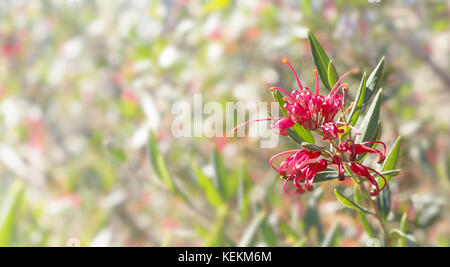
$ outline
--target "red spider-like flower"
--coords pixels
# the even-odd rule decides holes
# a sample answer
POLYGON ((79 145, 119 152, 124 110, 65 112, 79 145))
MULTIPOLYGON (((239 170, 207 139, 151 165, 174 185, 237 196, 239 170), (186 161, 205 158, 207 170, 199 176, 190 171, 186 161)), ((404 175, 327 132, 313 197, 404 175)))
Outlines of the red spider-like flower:
MULTIPOLYGON (((381 190, 383 190, 386 184, 386 180, 384 176, 380 173, 375 170, 360 163, 355 161, 358 154, 370 153, 379 155, 378 163, 380 164, 384 162, 385 157, 386 147, 384 143, 379 141, 373 141, 365 142, 360 144, 356 144, 351 140, 347 140, 347 141, 339 145, 337 150, 342 153, 349 153, 349 158, 350 162, 347 163, 351 171, 358 175, 366 178, 370 183, 376 187, 376 189, 370 191, 370 195, 374 196, 378 195, 381 190), (377 182, 369 171, 369 170, 373 172, 379 176, 384 180, 384 184, 382 188, 379 187, 377 182), (384 152, 380 152, 379 150, 366 146, 374 143, 378 143, 383 145, 384 152)), ((340 180, 344 180, 344 168, 341 156, 335 154, 333 157, 332 163, 337 165, 340 180)))
POLYGON ((358 72, 357 68, 342 75, 326 97, 322 96, 319 92, 319 79, 317 70, 313 70, 315 77, 315 94, 308 88, 303 86, 296 72, 286 57, 282 61, 289 66, 293 73, 299 86, 299 90, 294 90, 290 93, 285 89, 278 87, 271 88, 272 91, 279 90, 285 94, 284 100, 288 102, 284 106, 291 117, 293 121, 297 122, 307 129, 311 130, 315 130, 321 127, 325 123, 333 123, 334 119, 336 115, 342 107, 342 100, 344 97, 340 90, 349 86, 346 84, 341 84, 342 80, 349 75, 358 72))
POLYGON ((324 171, 328 164, 326 160, 322 159, 318 159, 322 152, 315 151, 311 151, 306 149, 302 149, 298 150, 291 150, 280 153, 272 157, 270 161, 270 164, 274 170, 276 170, 279 174, 283 176, 288 176, 284 183, 284 191, 289 194, 302 193, 305 191, 303 187, 299 182, 304 179, 305 180, 304 184, 305 188, 309 191, 313 190, 313 184, 314 178, 318 172, 324 171), (273 164, 273 160, 281 156, 288 154, 292 154, 282 161, 279 168, 276 168, 273 164), (292 178, 295 185, 298 189, 294 192, 289 192, 287 189, 287 184, 292 178))

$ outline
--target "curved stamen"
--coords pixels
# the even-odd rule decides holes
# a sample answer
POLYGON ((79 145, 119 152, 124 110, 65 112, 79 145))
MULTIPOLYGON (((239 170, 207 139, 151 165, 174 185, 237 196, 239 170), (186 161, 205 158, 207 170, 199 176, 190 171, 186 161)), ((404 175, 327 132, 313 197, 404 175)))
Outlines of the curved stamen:
POLYGON ((303 87, 295 70, 292 66, 287 58, 283 58, 282 61, 285 64, 287 64, 293 73, 297 81, 298 87, 299 85, 300 90, 303 90, 303 87))
POLYGON ((319 80, 318 71, 316 70, 311 71, 315 74, 315 80, 316 92, 316 96, 320 95, 319 94, 319 80))
MULTIPOLYGON (((341 88, 348 88, 348 84, 344 83, 345 84, 340 85, 334 92, 331 96, 331 99, 335 97, 335 96, 339 91, 341 88)), ((330 93, 331 95, 331 92, 330 93)))
POLYGON ((271 156, 270 163, 271 167, 279 173, 279 169, 276 168, 273 164, 273 160, 274 160, 280 156, 287 154, 294 153, 298 152, 300 150, 287 150, 289 151, 285 151, 277 154, 272 157, 271 156))
POLYGON ((386 187, 387 183, 386 179, 385 178, 382 174, 375 170, 369 167, 366 167, 370 170, 375 173, 379 176, 384 180, 384 183, 381 189, 377 189, 380 191, 381 191, 386 187))
POLYGON ((386 150, 386 146, 383 142, 379 141, 366 141, 368 142, 363 142, 362 145, 374 144, 374 143, 378 144, 382 144, 384 149, 384 151, 381 155, 380 153, 380 158, 384 159, 382 160, 384 161, 386 150))
POLYGON ((283 88, 277 87, 272 87, 268 89, 271 91, 279 90, 281 91, 287 95, 291 100, 291 101, 296 102, 294 96, 288 92, 288 91, 283 88))
POLYGON ((331 90, 330 93, 331 94, 337 87, 343 79, 349 75, 354 73, 358 73, 359 71, 359 69, 354 69, 342 75, 331 90))
POLYGON ((239 125, 231 131, 234 132, 235 132, 240 128, 254 122, 264 121, 277 120, 279 119, 277 118, 266 118, 262 119, 258 119, 250 121, 248 121, 239 125))
POLYGON ((299 192, 299 189, 298 189, 294 192, 289 192, 286 187, 290 179, 293 179, 291 178, 295 175, 293 174, 291 174, 285 181, 283 187, 284 192, 288 194, 295 194, 299 192))

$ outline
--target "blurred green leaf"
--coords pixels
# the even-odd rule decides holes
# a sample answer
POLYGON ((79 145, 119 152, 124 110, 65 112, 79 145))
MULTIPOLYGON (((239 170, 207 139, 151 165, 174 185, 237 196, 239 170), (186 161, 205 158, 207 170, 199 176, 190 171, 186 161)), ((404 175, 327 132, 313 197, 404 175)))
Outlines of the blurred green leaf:
POLYGON ((339 77, 337 73, 336 69, 331 59, 328 64, 327 73, 329 86, 332 87, 334 86, 339 79, 339 77))
POLYGON ((225 198, 229 195, 227 191, 226 193, 225 184, 227 181, 227 174, 223 160, 216 147, 213 151, 213 162, 214 166, 215 176, 214 175, 215 181, 214 179, 215 186, 218 190, 223 198, 225 198))
POLYGON ((320 246, 323 247, 333 247, 338 246, 339 227, 339 223, 337 222, 335 222, 325 237, 320 246))
POLYGON ((198 166, 194 161, 192 164, 193 169, 198 180, 199 184, 205 192, 208 200, 213 206, 218 207, 223 203, 222 195, 220 193, 214 184, 211 179, 208 178, 198 166))
MULTIPOLYGON (((403 238, 408 245, 411 246, 418 246, 417 242, 414 236, 412 235, 407 234, 398 229, 394 228, 396 229, 392 229, 389 234, 390 234, 391 239, 395 240, 401 238, 403 238)), ((405 245, 406 247, 406 244, 405 245)))
POLYGON ((208 3, 203 6, 203 12, 206 14, 216 11, 226 8, 231 4, 231 0, 209 0, 208 3))
POLYGON ((336 197, 345 207, 356 210, 359 210, 363 212, 368 214, 372 214, 372 212, 364 208, 357 204, 347 197, 338 191, 336 187, 334 190, 334 192, 336 197))
POLYGON ((389 185, 387 185, 378 196, 376 199, 377 204, 382 220, 385 221, 390 211, 391 207, 391 192, 389 188, 389 185))
POLYGON ((148 141, 150 159, 154 170, 158 177, 160 178, 170 191, 176 193, 177 191, 175 184, 173 182, 170 177, 165 164, 164 159, 160 151, 156 140, 153 132, 151 131, 150 130, 149 143, 148 141))
MULTIPOLYGON (((407 229, 407 212, 405 211, 402 216, 401 219, 400 226, 400 230, 402 233, 406 233, 407 229)), ((401 247, 405 247, 406 245, 406 237, 402 236, 401 236, 398 241, 398 246, 401 247)))
POLYGON ((358 89, 358 92, 355 98, 353 106, 349 116, 348 123, 353 126, 355 125, 360 114, 363 104, 364 97, 366 89, 366 85, 367 77, 366 73, 364 73, 358 89))
POLYGON ((278 245, 277 236, 274 229, 273 229, 272 225, 268 222, 267 218, 266 218, 263 223, 262 228, 262 235, 264 240, 267 245, 271 247, 275 247, 278 245))
POLYGON ((246 219, 247 215, 250 205, 250 183, 248 173, 248 171, 245 165, 242 165, 240 169, 239 181, 238 190, 238 209, 240 213, 240 222, 244 221, 246 219))
POLYGON ((363 104, 364 102, 364 104, 368 102, 373 94, 375 93, 379 84, 380 83, 383 72, 384 67, 384 63, 385 57, 382 57, 382 58, 374 69, 371 73, 367 79, 366 86, 366 87, 363 104))
MULTIPOLYGON (((388 174, 390 175, 384 175, 383 172, 391 171, 395 169, 399 157, 400 151, 400 146, 401 136, 399 136, 395 141, 389 153, 386 158, 384 163, 381 168, 381 172, 385 177, 387 183, 389 183, 390 179, 390 178, 395 175, 388 174)), ((384 181, 381 177, 377 177, 377 182, 380 187, 384 186, 384 181)))
POLYGON ((308 31, 308 38, 313 59, 318 71, 319 75, 320 78, 322 82, 328 90, 331 90, 331 87, 328 81, 328 67, 330 60, 326 53, 312 32, 308 31))
POLYGON ((226 223, 228 214, 228 210, 227 206, 223 205, 216 209, 216 220, 209 235, 208 239, 204 242, 204 246, 207 247, 213 247, 224 246, 225 242, 227 241, 226 232, 226 223))
POLYGON ((313 193, 308 200, 307 208, 304 214, 303 219, 304 217, 305 233, 307 235, 312 232, 313 228, 314 229, 317 236, 317 240, 319 241, 323 240, 324 235, 323 234, 323 227, 320 218, 320 214, 317 207, 318 199, 322 196, 323 192, 323 190, 319 187, 313 191, 313 193))
POLYGON ((279 221, 278 224, 278 225, 282 233, 287 236, 289 242, 293 244, 300 243, 305 243, 305 240, 295 231, 290 227, 283 221, 279 221))
POLYGON ((264 211, 260 211, 255 217, 245 231, 241 239, 238 244, 238 247, 244 247, 253 246, 256 239, 256 236, 262 226, 263 223, 267 216, 265 212, 264 211))
POLYGON ((372 103, 364 118, 359 128, 362 134, 356 137, 356 143, 362 143, 368 141, 372 141, 371 139, 375 137, 377 133, 377 128, 379 120, 380 110, 382 99, 382 90, 380 89, 372 103))
MULTIPOLYGON (((376 237, 372 228, 366 217, 366 213, 359 209, 357 211, 360 217, 362 225, 367 234, 372 238, 374 238, 376 237)), ((361 194, 358 188, 358 186, 355 182, 354 187, 354 201, 359 207, 361 204, 361 198, 360 194, 361 194)))
POLYGON ((301 144, 303 147, 309 149, 307 150, 316 151, 322 151, 326 149, 325 147, 320 146, 316 145, 306 142, 302 142, 301 144))
POLYGON ((16 180, 11 186, 7 195, 2 202, 0 213, 0 246, 5 247, 12 245, 12 240, 13 234, 17 225, 17 215, 20 203, 23 198, 24 190, 24 184, 21 180, 16 180))

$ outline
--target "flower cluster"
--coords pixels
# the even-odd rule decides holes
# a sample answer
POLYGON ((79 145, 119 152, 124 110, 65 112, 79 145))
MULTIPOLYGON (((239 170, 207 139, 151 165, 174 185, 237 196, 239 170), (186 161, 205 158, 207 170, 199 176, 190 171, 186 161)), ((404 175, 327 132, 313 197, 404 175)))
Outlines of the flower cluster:
POLYGON ((353 126, 345 122, 344 100, 348 85, 342 82, 344 78, 359 71, 357 69, 349 71, 340 77, 327 96, 319 94, 319 79, 317 70, 313 70, 315 77, 315 91, 313 92, 308 88, 303 86, 297 74, 287 58, 282 60, 293 72, 299 89, 291 92, 279 87, 270 88, 271 91, 280 91, 285 95, 283 98, 288 116, 277 118, 267 118, 249 121, 236 127, 234 131, 241 127, 254 122, 272 120, 276 121, 270 127, 278 130, 277 134, 288 136, 288 129, 298 123, 306 129, 317 132, 322 138, 322 140, 328 142, 333 146, 333 150, 313 151, 304 148, 282 152, 272 157, 269 165, 285 178, 284 187, 285 193, 301 193, 313 190, 313 184, 316 174, 324 170, 328 167, 336 168, 338 172, 337 178, 341 181, 345 180, 345 167, 358 176, 366 178, 376 189, 370 190, 370 194, 374 196, 379 194, 386 184, 380 189, 372 173, 376 174, 386 181, 383 175, 373 169, 358 162, 357 156, 366 153, 376 154, 379 156, 378 163, 384 163, 386 148, 384 142, 374 141, 356 144, 352 138, 352 132, 356 135, 361 134, 353 126), (290 155, 282 161, 278 168, 274 164, 274 160, 284 155, 290 155), (286 188, 291 180, 296 187, 296 191, 290 191, 286 188), (383 152, 372 147, 373 144, 381 144, 384 148, 383 152), (336 115, 341 111, 342 115, 336 120, 336 115))

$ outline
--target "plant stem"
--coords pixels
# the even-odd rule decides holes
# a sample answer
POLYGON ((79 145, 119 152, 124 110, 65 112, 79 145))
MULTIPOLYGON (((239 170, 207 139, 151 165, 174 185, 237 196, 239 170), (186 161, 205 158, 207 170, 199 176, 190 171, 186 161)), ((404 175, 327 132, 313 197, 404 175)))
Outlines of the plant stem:
POLYGON ((380 225, 381 230, 383 234, 385 242, 387 247, 391 247, 391 241, 388 232, 384 223, 381 217, 379 210, 375 201, 371 198, 370 194, 359 179, 354 179, 358 184, 362 192, 368 196, 369 200, 369 202, 374 212, 373 216, 377 219, 380 225))

